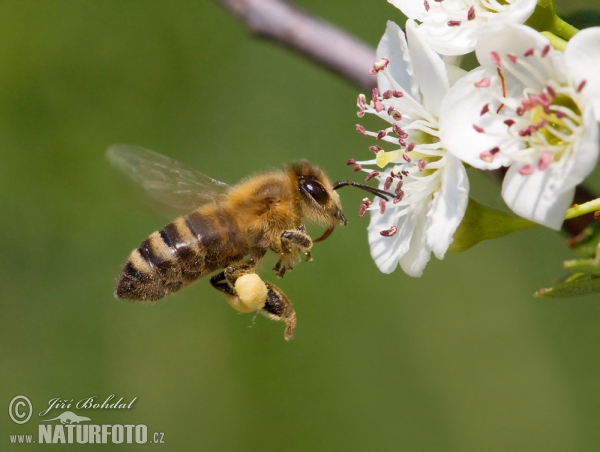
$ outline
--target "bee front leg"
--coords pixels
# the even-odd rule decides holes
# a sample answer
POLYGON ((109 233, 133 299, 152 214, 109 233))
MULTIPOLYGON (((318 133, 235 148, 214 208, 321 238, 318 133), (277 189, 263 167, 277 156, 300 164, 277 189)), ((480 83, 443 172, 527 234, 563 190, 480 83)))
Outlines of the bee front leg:
POLYGON ((312 261, 312 256, 310 250, 312 247, 313 242, 310 236, 306 234, 304 225, 300 225, 299 227, 293 230, 287 230, 282 233, 281 238, 282 255, 274 268, 274 269, 279 277, 283 277, 286 271, 292 269, 296 261, 297 256, 300 252, 305 255, 307 261, 312 261))

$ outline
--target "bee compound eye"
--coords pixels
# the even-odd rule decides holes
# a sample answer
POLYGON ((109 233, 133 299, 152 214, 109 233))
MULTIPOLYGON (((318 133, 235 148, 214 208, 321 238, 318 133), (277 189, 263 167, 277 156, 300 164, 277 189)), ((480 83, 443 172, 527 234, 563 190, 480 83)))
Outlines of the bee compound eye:
POLYGON ((301 189, 306 193, 312 197, 319 205, 324 205, 331 199, 327 191, 319 181, 312 179, 301 179, 300 184, 301 189))

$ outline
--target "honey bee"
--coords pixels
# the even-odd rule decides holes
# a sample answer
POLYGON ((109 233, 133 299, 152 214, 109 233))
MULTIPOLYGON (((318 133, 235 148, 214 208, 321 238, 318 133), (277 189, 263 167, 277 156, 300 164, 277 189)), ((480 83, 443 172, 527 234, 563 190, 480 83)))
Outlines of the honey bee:
POLYGON ((282 170, 269 172, 250 177, 233 186, 220 182, 165 156, 137 146, 118 144, 107 148, 107 158, 145 189, 150 196, 169 206, 192 213, 178 217, 159 231, 154 232, 131 252, 118 277, 115 292, 116 298, 149 301, 158 300, 207 275, 221 270, 210 278, 211 285, 225 294, 232 307, 242 312, 258 311, 275 320, 284 321, 286 325, 284 337, 291 340, 296 322, 295 313, 287 296, 276 286, 261 279, 256 272, 261 261, 270 248, 279 258, 274 269, 280 278, 303 257, 312 261, 311 250, 313 243, 326 239, 338 224, 347 225, 336 190, 344 186, 355 186, 386 199, 389 195, 382 190, 350 181, 331 182, 318 167, 306 161, 301 161, 290 164, 282 170), (306 232, 305 220, 327 227, 321 237, 313 240, 306 232))

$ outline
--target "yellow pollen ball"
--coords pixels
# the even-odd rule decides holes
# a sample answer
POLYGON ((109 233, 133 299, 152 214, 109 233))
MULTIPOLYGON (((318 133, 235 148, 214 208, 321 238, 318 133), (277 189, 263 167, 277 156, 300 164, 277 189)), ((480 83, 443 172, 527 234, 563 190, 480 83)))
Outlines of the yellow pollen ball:
POLYGON ((252 273, 241 276, 237 279, 234 286, 238 296, 226 295, 227 300, 230 305, 239 312, 248 313, 261 309, 264 305, 267 298, 268 290, 262 279, 256 273, 252 273))

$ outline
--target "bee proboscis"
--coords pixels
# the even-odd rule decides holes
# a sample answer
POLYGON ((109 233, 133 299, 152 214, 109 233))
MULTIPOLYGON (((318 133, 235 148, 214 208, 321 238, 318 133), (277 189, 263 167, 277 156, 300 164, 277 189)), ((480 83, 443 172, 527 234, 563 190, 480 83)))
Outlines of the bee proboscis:
POLYGON ((259 311, 274 320, 281 320, 286 323, 285 338, 291 340, 296 322, 295 313, 287 296, 276 286, 261 279, 256 274, 259 264, 269 249, 280 257, 274 268, 280 278, 304 255, 310 261, 312 244, 328 237, 337 224, 346 225, 348 221, 342 212, 340 199, 335 190, 344 186, 355 186, 384 198, 390 194, 372 187, 348 181, 331 182, 318 167, 306 161, 291 163, 282 170, 263 173, 248 178, 236 185, 231 186, 211 178, 170 158, 137 146, 118 144, 107 149, 108 159, 144 188, 150 196, 170 206, 190 213, 179 217, 160 230, 153 233, 131 252, 118 277, 115 293, 116 298, 149 301, 154 301, 172 293, 208 274, 221 270, 210 278, 211 285, 226 294, 228 302, 240 312, 259 311), (314 241, 306 232, 304 220, 328 227, 323 235, 314 241))

